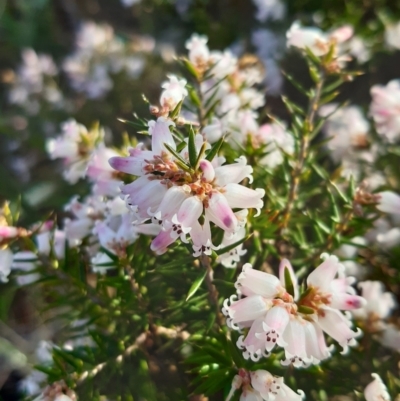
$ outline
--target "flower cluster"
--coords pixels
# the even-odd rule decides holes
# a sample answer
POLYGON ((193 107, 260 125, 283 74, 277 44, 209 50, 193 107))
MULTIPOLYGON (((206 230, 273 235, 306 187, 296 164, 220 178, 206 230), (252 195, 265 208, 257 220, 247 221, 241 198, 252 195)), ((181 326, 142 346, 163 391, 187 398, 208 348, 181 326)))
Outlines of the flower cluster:
POLYGON ((304 397, 304 393, 299 389, 297 393, 285 384, 282 377, 273 376, 271 373, 265 370, 258 370, 250 372, 241 369, 238 374, 233 379, 231 392, 228 396, 227 400, 230 400, 236 390, 241 390, 240 401, 301 401, 304 397))
POLYGON ((371 89, 372 102, 370 108, 370 113, 374 120, 377 131, 385 141, 392 143, 396 142, 400 136, 400 119, 398 111, 400 106, 400 80, 391 80, 386 86, 378 85, 373 86, 371 89))
POLYGON ((207 79, 202 80, 200 90, 205 103, 212 100, 215 107, 211 121, 199 121, 203 126, 201 132, 211 144, 217 141, 228 131, 227 141, 235 147, 250 141, 255 149, 263 146, 266 156, 259 161, 264 165, 273 168, 283 161, 281 150, 291 155, 294 151, 294 141, 292 135, 286 131, 284 124, 275 123, 259 125, 257 110, 264 105, 265 101, 262 92, 256 90, 254 86, 264 80, 264 69, 257 58, 245 59, 247 58, 238 59, 228 50, 221 52, 208 50, 206 37, 195 35, 185 44, 189 51, 188 58, 193 65, 199 76, 206 75, 207 79))
POLYGON ((26 49, 22 51, 22 62, 18 68, 12 81, 12 85, 8 95, 10 103, 24 107, 29 114, 37 114, 40 109, 40 104, 39 100, 43 99, 54 106, 59 107, 63 107, 63 95, 54 78, 58 75, 58 70, 51 56, 43 54, 38 54, 32 49, 26 49))
POLYGON ((360 330, 355 331, 351 330, 351 322, 348 315, 340 312, 360 308, 366 303, 365 299, 355 294, 351 286, 352 278, 344 276, 344 268, 335 256, 323 254, 324 262, 307 277, 307 289, 300 295, 296 277, 288 260, 283 260, 279 268, 280 280, 274 275, 252 269, 251 264, 245 264, 236 282, 237 295, 225 300, 223 312, 227 317, 227 322, 230 327, 236 330, 248 329, 247 334, 240 336, 237 345, 244 350, 243 354, 246 359, 258 360, 262 355, 267 356, 277 345, 285 349, 285 359, 282 364, 287 365, 292 363, 295 367, 303 367, 313 364, 317 364, 331 355, 332 348, 326 345, 323 333, 327 334, 340 344, 344 352, 355 343, 355 338, 360 335, 360 330))
POLYGON ((110 74, 116 74, 124 70, 129 77, 134 79, 140 76, 145 64, 145 61, 142 55, 133 53, 122 41, 116 37, 111 26, 107 25, 99 25, 92 22, 85 22, 81 26, 77 34, 75 52, 66 58, 63 63, 63 69, 66 73, 74 90, 85 93, 88 98, 94 99, 103 97, 113 86, 113 80, 110 74))
POLYGON ((129 156, 110 158, 110 165, 118 171, 138 177, 135 181, 122 187, 122 193, 132 213, 134 222, 140 224, 148 221, 151 226, 158 228, 159 233, 152 242, 151 249, 160 254, 165 252, 168 246, 178 238, 187 243, 188 234, 192 240, 195 257, 205 252, 208 256, 215 247, 212 240, 210 222, 223 230, 228 237, 234 236, 246 222, 247 209, 252 208, 260 209, 263 205, 262 199, 265 193, 263 189, 251 189, 239 184, 246 178, 252 180, 252 167, 248 166, 244 157, 238 158, 235 164, 223 165, 224 159, 218 156, 208 161, 207 156, 210 151, 210 146, 199 133, 188 142, 182 142, 183 148, 179 152, 170 128, 175 123, 163 117, 159 117, 156 121, 149 121, 149 133, 152 138, 151 150, 145 150, 142 144, 129 150, 129 156), (240 209, 236 213, 232 209, 240 209))

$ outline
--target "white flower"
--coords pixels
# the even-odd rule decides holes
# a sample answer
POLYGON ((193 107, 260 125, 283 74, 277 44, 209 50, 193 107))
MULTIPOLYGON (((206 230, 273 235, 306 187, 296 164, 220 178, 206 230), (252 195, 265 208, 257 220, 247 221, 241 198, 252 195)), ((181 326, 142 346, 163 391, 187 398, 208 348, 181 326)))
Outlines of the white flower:
POLYGON ((385 30, 385 44, 391 49, 400 49, 400 22, 395 23, 397 24, 392 24, 386 25, 385 30))
POLYGON ((381 333, 380 334, 379 340, 381 344, 397 352, 400 352, 400 331, 397 327, 392 324, 385 324, 381 333))
POLYGON ((129 213, 117 216, 112 216, 103 221, 96 220, 93 232, 97 236, 102 247, 117 255, 123 256, 127 247, 137 239, 138 235, 136 228, 132 223, 131 217, 129 213))
POLYGON ((90 132, 82 125, 77 123, 73 118, 61 124, 62 133, 55 139, 48 140, 46 145, 47 151, 51 159, 62 158, 65 166, 63 174, 65 179, 72 184, 76 183, 81 178, 85 176, 90 153, 93 149, 95 145, 95 142, 102 138, 103 134, 102 130, 94 130, 90 132))
POLYGON ((369 317, 381 319, 384 319, 390 315, 392 311, 396 306, 395 296, 390 292, 386 292, 383 283, 376 281, 365 281, 359 283, 358 286, 362 291, 362 295, 367 301, 365 306, 352 312, 356 318, 362 319, 366 319, 369 317))
POLYGON ((0 282, 6 282, 8 281, 8 277, 11 271, 11 267, 13 259, 13 255, 11 251, 7 248, 3 249, 0 249, 0 282))
POLYGON ((188 94, 186 87, 187 80, 183 79, 179 79, 173 75, 168 76, 169 80, 163 83, 162 87, 164 90, 161 95, 160 100, 160 105, 172 111, 181 100, 188 94))
POLYGON ((66 218, 64 221, 65 233, 68 240, 69 246, 76 246, 80 244, 84 238, 91 233, 95 221, 103 218, 105 214, 107 206, 100 197, 89 197, 84 200, 84 202, 79 202, 77 197, 72 199, 70 203, 65 208, 65 210, 70 212, 73 218, 66 218))
POLYGON ((286 8, 284 3, 280 0, 253 0, 253 2, 257 8, 256 18, 261 21, 264 21, 268 19, 279 20, 283 19, 286 13, 286 8))
POLYGON ((345 268, 346 276, 354 276, 359 279, 365 276, 367 272, 367 268, 361 265, 354 260, 356 257, 359 249, 367 245, 367 239, 359 236, 352 238, 352 244, 342 244, 335 253, 339 258, 346 259, 341 262, 345 268))
POLYGON ((305 397, 304 392, 300 390, 296 393, 285 384, 282 377, 274 376, 266 370, 259 370, 248 372, 241 368, 237 374, 233 379, 230 393, 226 399, 231 400, 236 390, 241 390, 240 401, 301 401, 305 397))
POLYGON ((201 67, 207 65, 210 56, 210 52, 207 46, 207 41, 208 41, 207 37, 195 34, 193 34, 189 40, 187 40, 185 45, 189 52, 188 56, 190 61, 196 66, 201 67))
MULTIPOLYGON (((240 257, 246 254, 247 250, 242 250, 243 244, 240 245, 230 250, 229 252, 219 255, 216 261, 220 263, 225 267, 230 268, 235 268, 237 264, 240 260, 240 257)), ((228 246, 233 244, 245 238, 246 232, 245 228, 240 228, 236 234, 230 237, 225 234, 220 246, 222 248, 228 247, 228 246)))
POLYGON ((213 65, 211 70, 211 74, 217 79, 221 79, 235 72, 237 68, 237 62, 238 62, 237 58, 233 55, 231 51, 226 50, 222 52, 218 51, 212 51, 210 56, 210 60, 213 65))
POLYGON ((256 141, 261 144, 265 144, 265 151, 266 155, 261 158, 260 163, 271 168, 274 168, 283 162, 284 159, 282 151, 290 155, 294 154, 294 138, 281 124, 275 123, 270 124, 265 124, 260 127, 255 137, 256 141))
MULTIPOLYGON (((134 216, 135 223, 143 223, 151 219, 152 224, 159 224, 161 231, 152 242, 151 249, 158 253, 164 253, 169 245, 179 238, 186 243, 188 234, 192 240, 195 254, 202 253, 210 254, 213 247, 211 235, 210 223, 214 223, 230 236, 235 235, 243 225, 232 209, 242 209, 255 208, 259 210, 263 205, 262 199, 265 192, 261 189, 252 190, 239 184, 246 177, 251 179, 252 168, 248 166, 244 157, 240 157, 233 165, 220 166, 218 157, 211 162, 203 158, 199 161, 197 171, 192 172, 180 166, 180 162, 166 149, 165 144, 173 149, 177 148, 169 127, 174 123, 161 117, 156 121, 149 122, 149 132, 152 137, 152 151, 143 150, 141 145, 129 151, 130 157, 114 157, 110 159, 111 166, 116 170, 140 177, 133 182, 122 187, 122 192, 126 197, 126 201, 134 216), (202 224, 199 220, 202 215, 202 224)), ((198 153, 202 147, 210 148, 199 133, 195 140, 198 153)), ((187 146, 180 153, 181 160, 188 161, 189 156, 187 146)))
POLYGON ((377 132, 389 143, 393 143, 397 141, 400 135, 400 115, 399 111, 400 105, 400 80, 391 80, 386 86, 378 85, 373 86, 370 91, 372 98, 372 102, 370 106, 370 111, 375 123, 377 132))
POLYGON ((133 5, 138 4, 142 1, 140 0, 120 0, 122 5, 125 7, 129 7, 133 5))
POLYGON ((111 157, 118 156, 118 153, 112 149, 100 144, 91 154, 87 166, 86 175, 94 184, 92 192, 94 195, 116 197, 120 192, 121 181, 116 179, 115 178, 115 171, 109 165, 108 161, 111 157))
POLYGON ((294 22, 286 35, 287 37, 287 47, 296 47, 300 49, 304 49, 309 48, 314 55, 318 56, 322 56, 328 53, 328 52, 333 44, 336 48, 336 53, 340 53, 339 45, 340 45, 350 39, 353 34, 353 29, 349 26, 344 26, 335 30, 328 35, 317 28, 305 27, 301 27, 298 22, 294 22))
POLYGON ((372 382, 367 385, 364 391, 364 394, 366 401, 390 401, 391 399, 389 394, 385 385, 378 374, 374 373, 370 374, 374 379, 372 382))
POLYGON ((377 194, 379 197, 377 208, 379 210, 386 213, 400 215, 400 196, 397 194, 393 192, 389 191, 385 191, 377 194))
POLYGON ((339 311, 361 308, 367 302, 361 297, 354 295, 354 290, 350 285, 354 280, 343 275, 344 268, 335 256, 323 255, 326 260, 307 277, 307 291, 300 295, 297 279, 288 260, 282 260, 280 267, 280 279, 270 274, 253 270, 249 264, 245 264, 242 272, 239 276, 235 285, 239 296, 246 296, 238 300, 235 295, 224 301, 223 313, 227 316, 227 325, 236 330, 247 327, 249 330, 246 336, 240 336, 237 345, 244 350, 243 355, 246 359, 258 360, 262 355, 267 356, 277 345, 285 349, 285 358, 282 365, 292 364, 296 367, 304 367, 312 363, 316 364, 330 356, 332 347, 326 347, 323 331, 337 341, 346 353, 349 345, 355 345, 355 338, 361 333, 350 330, 349 316, 339 311), (293 294, 287 293, 285 271, 289 273, 293 287, 293 294))
POLYGON ((363 149, 368 143, 368 135, 370 127, 361 110, 358 106, 350 106, 339 108, 337 104, 332 103, 321 107, 319 114, 324 117, 329 115, 323 128, 323 132, 329 140, 326 147, 330 150, 329 154, 335 162, 339 162, 346 158, 354 158, 354 151, 358 149, 363 149))
POLYGON ((55 83, 51 78, 58 73, 57 68, 50 55, 39 55, 32 49, 24 49, 22 52, 22 62, 17 71, 15 81, 9 93, 9 99, 10 103, 17 104, 25 107, 29 114, 35 114, 39 111, 37 106, 31 107, 38 100, 34 98, 42 94, 44 99, 56 106, 62 105, 62 95, 55 83))
POLYGON ((364 63, 370 60, 371 56, 371 52, 369 47, 368 46, 368 45, 362 37, 354 36, 348 41, 348 50, 350 54, 356 58, 359 63, 364 63))
POLYGON ((305 396, 301 390, 297 393, 288 387, 284 382, 282 377, 278 377, 274 376, 267 371, 263 370, 258 370, 250 373, 252 387, 259 392, 261 396, 264 401, 301 401, 305 396))

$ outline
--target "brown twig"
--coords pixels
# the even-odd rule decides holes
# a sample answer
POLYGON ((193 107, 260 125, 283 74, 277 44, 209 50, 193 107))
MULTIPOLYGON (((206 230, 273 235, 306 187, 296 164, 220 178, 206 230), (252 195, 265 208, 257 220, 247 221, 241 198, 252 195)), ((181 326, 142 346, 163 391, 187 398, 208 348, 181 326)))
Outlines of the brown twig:
POLYGON ((94 377, 104 370, 106 366, 113 362, 117 364, 122 364, 123 360, 130 356, 134 352, 144 345, 149 335, 165 336, 171 339, 175 339, 179 338, 185 340, 191 335, 186 331, 177 329, 168 328, 161 326, 153 326, 151 332, 144 332, 139 335, 136 339, 134 343, 125 349, 123 353, 112 359, 108 361, 101 363, 97 365, 93 368, 89 370, 85 371, 78 375, 74 374, 73 373, 72 378, 76 383, 76 387, 83 383, 86 379, 90 379, 94 377))
POLYGON ((300 182, 300 178, 303 171, 305 161, 307 157, 310 141, 310 135, 314 128, 314 122, 318 109, 324 83, 324 79, 322 77, 316 86, 315 94, 310 104, 309 110, 305 122, 305 129, 300 139, 300 150, 298 155, 298 159, 291 175, 291 179, 287 203, 282 215, 283 215, 281 222, 280 228, 278 233, 280 237, 282 236, 284 231, 288 224, 290 219, 298 191, 300 182))
POLYGON ((210 303, 211 302, 215 305, 216 320, 219 327, 223 327, 224 323, 224 320, 220 310, 218 290, 213 283, 213 271, 210 262, 210 258, 206 255, 203 254, 200 259, 202 265, 206 270, 206 274, 205 279, 208 289, 210 303))

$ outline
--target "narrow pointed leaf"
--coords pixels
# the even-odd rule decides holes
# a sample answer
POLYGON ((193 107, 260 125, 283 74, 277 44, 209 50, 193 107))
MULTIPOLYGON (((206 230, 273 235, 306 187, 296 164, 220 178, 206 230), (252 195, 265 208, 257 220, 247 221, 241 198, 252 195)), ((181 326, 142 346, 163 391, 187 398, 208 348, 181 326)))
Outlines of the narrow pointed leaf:
POLYGON ((225 136, 223 136, 214 144, 208 153, 206 157, 207 160, 211 162, 214 158, 216 156, 217 156, 220 149, 225 139, 225 136))
POLYGON ((186 301, 188 301, 197 291, 206 277, 207 272, 205 269, 204 273, 195 280, 189 290, 188 294, 186 298, 186 301))
POLYGON ((176 106, 172 112, 170 113, 170 117, 171 119, 175 119, 180 113, 182 107, 183 101, 182 99, 176 106))
POLYGON ((177 161, 178 159, 182 164, 187 166, 187 162, 170 146, 166 143, 164 143, 164 145, 171 154, 176 157, 177 161))
POLYGON ((289 269, 286 266, 284 270, 285 287, 287 292, 294 297, 295 292, 294 291, 294 287, 289 269))
POLYGON ((249 235, 234 243, 228 246, 221 249, 216 250, 215 252, 217 255, 221 255, 228 252, 233 249, 240 245, 249 239, 252 235, 251 233, 250 235, 249 235))
POLYGON ((191 167, 195 168, 197 160, 197 151, 195 141, 195 133, 192 126, 190 126, 189 131, 188 146, 189 160, 191 167))

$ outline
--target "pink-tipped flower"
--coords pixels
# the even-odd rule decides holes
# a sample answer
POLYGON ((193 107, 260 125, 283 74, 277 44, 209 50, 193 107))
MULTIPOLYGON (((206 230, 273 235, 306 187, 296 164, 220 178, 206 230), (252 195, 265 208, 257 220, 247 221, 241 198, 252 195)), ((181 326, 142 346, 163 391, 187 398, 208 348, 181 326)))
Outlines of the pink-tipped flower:
POLYGON ((237 390, 241 390, 240 401, 300 401, 304 399, 304 393, 300 390, 296 393, 285 384, 282 377, 274 376, 269 372, 265 370, 247 371, 241 368, 232 381, 231 389, 226 399, 227 401, 231 400, 237 390))
POLYGON ((288 387, 284 382, 282 377, 278 377, 274 376, 267 371, 263 370, 258 370, 250 373, 252 387, 260 394, 263 400, 268 401, 300 401, 304 399, 304 394, 300 389, 297 393, 288 387))
POLYGON ((374 379, 372 382, 367 385, 364 391, 364 394, 366 401, 390 401, 391 399, 386 387, 379 375, 375 373, 370 374, 374 379))
POLYGON ((307 367, 330 357, 332 348, 327 346, 323 333, 324 332, 338 342, 346 353, 349 346, 356 344, 355 340, 360 334, 360 330, 352 331, 348 314, 343 314, 340 310, 351 310, 363 307, 366 303, 365 299, 354 294, 354 290, 351 286, 354 280, 343 275, 344 268, 335 256, 323 254, 324 262, 307 277, 307 289, 300 295, 297 279, 289 260, 283 259, 279 268, 279 279, 273 275, 252 269, 250 264, 245 264, 235 284, 239 300, 235 294, 225 301, 222 311, 227 317, 228 326, 236 330, 249 328, 247 334, 240 336, 237 344, 243 351, 243 355, 246 359, 250 358, 256 361, 262 356, 267 356, 277 346, 285 350, 285 358, 282 362, 283 366, 291 364, 297 367, 307 367))
MULTIPOLYGON (((134 224, 140 224, 149 221, 160 226, 160 232, 152 242, 151 249, 160 254, 164 252, 179 237, 184 243, 191 239, 195 257, 203 253, 208 255, 215 247, 212 240, 210 222, 224 231, 224 241, 231 241, 245 227, 248 208, 262 209, 263 203, 262 199, 265 193, 263 189, 249 189, 239 183, 246 178, 252 179, 252 168, 248 166, 244 157, 240 157, 234 164, 221 166, 221 158, 216 157, 211 162, 205 158, 199 160, 195 168, 184 167, 183 162, 190 164, 188 145, 179 152, 179 157, 170 152, 168 148, 176 150, 176 145, 170 129, 174 122, 160 116, 157 121, 149 121, 149 132, 152 137, 152 151, 145 150, 140 146, 130 150, 128 157, 112 157, 109 162, 114 169, 140 177, 133 182, 122 187, 121 191, 132 214, 134 224)), ((196 152, 202 152, 210 146, 199 133, 195 138, 196 152)))
POLYGON ((380 134, 388 143, 394 143, 400 136, 400 116, 399 112, 400 102, 400 80, 391 80, 386 86, 378 85, 373 86, 370 91, 372 98, 372 102, 370 108, 370 113, 374 120, 378 134, 380 134))

